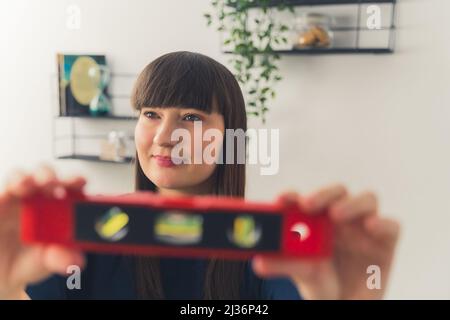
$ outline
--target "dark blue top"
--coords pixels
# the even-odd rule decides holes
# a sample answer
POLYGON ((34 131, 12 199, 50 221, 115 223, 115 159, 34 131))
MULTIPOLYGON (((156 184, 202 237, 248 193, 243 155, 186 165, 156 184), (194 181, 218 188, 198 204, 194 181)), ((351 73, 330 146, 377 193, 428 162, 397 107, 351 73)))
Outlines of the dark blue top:
MULTIPOLYGON (((91 254, 87 256, 87 264, 81 275, 81 289, 68 289, 66 277, 55 275, 38 284, 30 286, 26 290, 31 299, 138 299, 135 284, 133 259, 128 256, 91 254)), ((164 295, 168 299, 203 299, 203 280, 205 272, 206 260, 202 259, 168 258, 161 258, 161 273, 164 295)), ((248 265, 241 288, 241 299, 265 299, 294 300, 301 299, 295 287, 290 280, 281 278, 260 280, 253 272, 250 263, 248 265)))

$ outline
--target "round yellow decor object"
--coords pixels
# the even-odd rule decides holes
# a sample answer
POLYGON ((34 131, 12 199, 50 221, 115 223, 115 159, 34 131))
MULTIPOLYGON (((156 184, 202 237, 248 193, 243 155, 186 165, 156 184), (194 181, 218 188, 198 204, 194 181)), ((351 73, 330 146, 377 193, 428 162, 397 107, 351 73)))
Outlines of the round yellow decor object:
POLYGON ((99 66, 95 60, 90 57, 84 56, 76 59, 72 67, 70 78, 70 87, 73 95, 77 102, 83 105, 88 105, 91 101, 98 93, 98 88, 100 81, 100 75, 99 66))

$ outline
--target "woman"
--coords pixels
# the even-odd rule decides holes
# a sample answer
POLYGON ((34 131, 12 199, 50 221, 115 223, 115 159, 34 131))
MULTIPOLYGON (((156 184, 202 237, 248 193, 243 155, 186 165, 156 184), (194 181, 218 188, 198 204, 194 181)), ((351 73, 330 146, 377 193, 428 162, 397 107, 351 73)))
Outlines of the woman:
MULTIPOLYGON (((81 176, 61 181, 49 167, 42 167, 35 174, 16 173, 0 195, 0 298, 64 299, 77 298, 98 298, 203 299, 317 299, 380 298, 384 295, 400 227, 396 222, 379 216, 376 197, 370 192, 352 195, 341 185, 326 187, 308 196, 301 196, 294 192, 280 194, 280 200, 299 204, 309 214, 327 213, 334 224, 337 233, 334 252, 331 258, 324 260, 280 259, 258 256, 246 262, 211 259, 187 259, 148 257, 136 257, 90 254, 85 257, 79 252, 54 245, 24 246, 20 243, 18 216, 20 199, 38 191, 54 196, 61 196, 68 190, 82 190, 86 181, 81 176), (71 265, 85 266, 81 278, 81 289, 69 290, 66 284, 67 268, 71 265), (377 265, 381 271, 381 287, 374 289, 368 286, 368 266, 377 265)), ((150 63, 139 76, 132 94, 132 105, 140 112, 135 131, 136 150, 136 190, 149 190, 170 196, 200 195, 211 194, 244 198, 245 188, 245 164, 216 162, 195 164, 192 159, 196 151, 192 143, 182 157, 192 162, 175 164, 171 151, 184 140, 173 141, 172 132, 182 128, 193 136, 195 124, 201 123, 201 130, 215 129, 223 134, 226 129, 247 129, 245 107, 241 91, 233 75, 222 65, 212 59, 197 53, 175 52, 163 56, 150 63)), ((219 150, 226 150, 226 139, 210 142, 219 150)), ((216 153, 215 158, 225 157, 223 153, 216 153)), ((201 150, 207 147, 204 141, 201 150)))

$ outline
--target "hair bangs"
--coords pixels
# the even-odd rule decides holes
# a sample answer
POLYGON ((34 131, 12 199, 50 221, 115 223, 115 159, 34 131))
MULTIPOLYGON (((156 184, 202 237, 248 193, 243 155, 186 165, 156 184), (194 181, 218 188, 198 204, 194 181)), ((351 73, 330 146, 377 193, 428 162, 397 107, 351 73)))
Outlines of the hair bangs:
POLYGON ((137 111, 144 107, 177 107, 194 108, 209 113, 215 111, 222 113, 222 107, 216 103, 215 93, 220 82, 219 74, 215 69, 215 65, 210 63, 207 59, 200 59, 198 55, 188 52, 178 52, 161 56, 146 67, 139 76, 134 87, 131 99, 132 105, 137 111))

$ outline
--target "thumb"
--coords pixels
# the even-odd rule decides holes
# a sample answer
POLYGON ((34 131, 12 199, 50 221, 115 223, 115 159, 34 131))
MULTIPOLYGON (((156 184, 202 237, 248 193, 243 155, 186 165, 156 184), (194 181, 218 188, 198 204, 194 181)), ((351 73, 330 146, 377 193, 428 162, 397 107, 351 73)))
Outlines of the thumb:
POLYGON ((46 246, 32 246, 25 248, 18 258, 14 267, 12 279, 16 279, 17 283, 21 283, 24 285, 41 281, 50 276, 51 274, 56 273, 63 275, 67 275, 67 268, 72 265, 76 265, 83 269, 85 262, 82 254, 74 250, 55 245, 48 245, 46 246))
POLYGON ((50 245, 45 248, 42 259, 44 266, 51 272, 62 274, 66 274, 68 267, 72 265, 76 265, 80 267, 80 268, 84 267, 85 262, 84 257, 80 252, 55 245, 50 245))
POLYGON ((338 295, 338 282, 336 273, 332 263, 331 259, 311 259, 285 258, 262 256, 255 256, 253 260, 253 269, 256 274, 264 278, 279 277, 288 277, 292 280, 303 297, 309 299, 337 299, 338 295))

